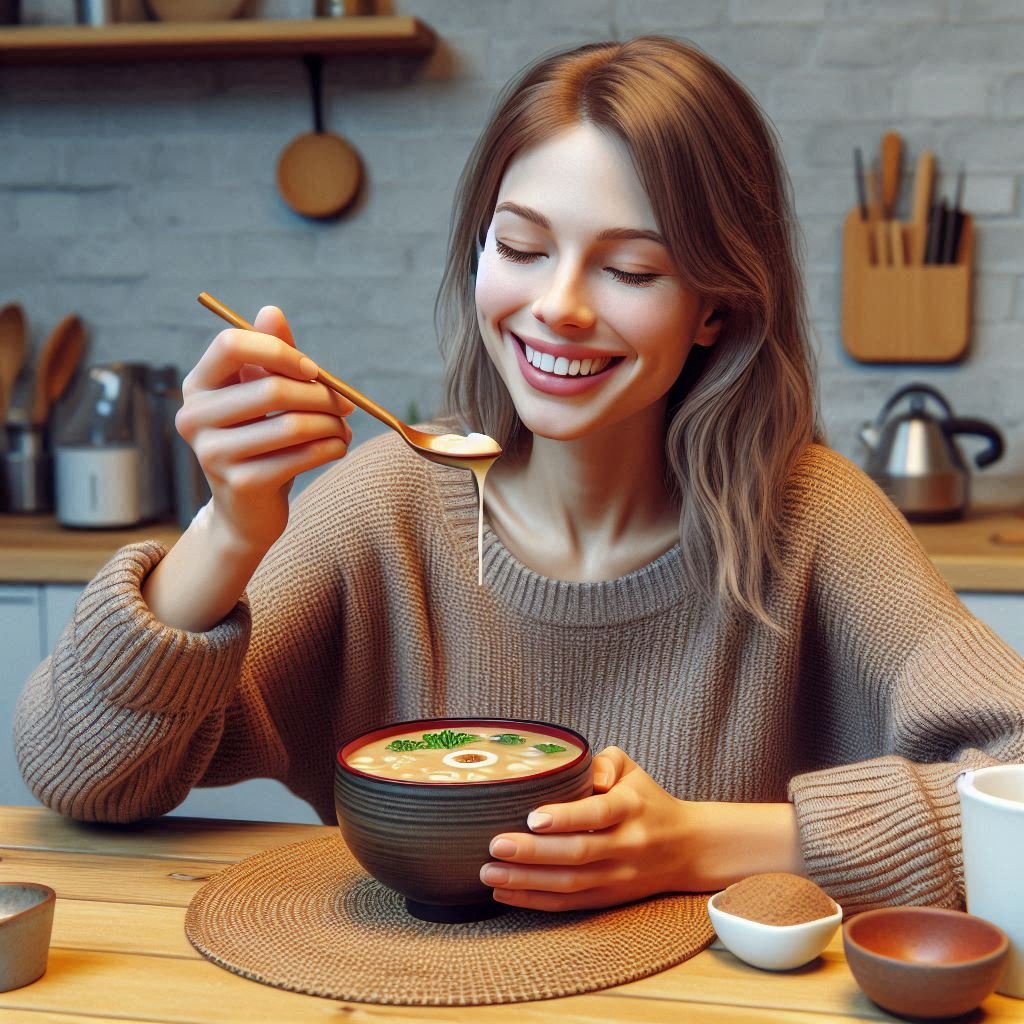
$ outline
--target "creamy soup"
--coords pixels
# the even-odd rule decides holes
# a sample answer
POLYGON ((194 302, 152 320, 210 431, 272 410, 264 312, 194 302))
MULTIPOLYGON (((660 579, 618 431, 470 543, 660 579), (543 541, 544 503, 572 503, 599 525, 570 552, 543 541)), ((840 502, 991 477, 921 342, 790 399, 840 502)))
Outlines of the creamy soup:
POLYGON ((486 782, 521 777, 550 770, 571 762, 582 754, 582 747, 560 736, 538 731, 522 730, 499 732, 490 727, 442 729, 430 732, 418 731, 403 732, 369 742, 355 749, 345 760, 348 765, 370 775, 403 781, 441 783, 486 782))

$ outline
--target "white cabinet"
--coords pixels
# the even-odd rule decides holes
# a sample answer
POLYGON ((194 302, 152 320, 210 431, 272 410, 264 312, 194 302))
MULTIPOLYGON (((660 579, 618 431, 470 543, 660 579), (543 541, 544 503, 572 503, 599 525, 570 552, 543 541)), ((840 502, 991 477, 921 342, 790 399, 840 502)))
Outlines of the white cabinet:
POLYGON ((41 598, 41 588, 34 586, 15 586, 1 585, 0 590, 0 727, 2 734, 0 741, 0 804, 25 805, 35 803, 35 799, 25 785, 18 770, 13 747, 12 724, 15 705, 24 682, 43 656, 41 641, 43 608, 41 598))

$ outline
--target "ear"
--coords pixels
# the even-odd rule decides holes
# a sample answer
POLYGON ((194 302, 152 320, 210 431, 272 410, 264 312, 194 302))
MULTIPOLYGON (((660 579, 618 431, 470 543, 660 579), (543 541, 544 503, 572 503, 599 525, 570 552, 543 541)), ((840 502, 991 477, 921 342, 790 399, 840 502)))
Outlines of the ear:
POLYGON ((702 321, 696 332, 693 340, 694 344, 703 347, 711 347, 717 340, 726 316, 726 310, 709 305, 702 310, 702 321))

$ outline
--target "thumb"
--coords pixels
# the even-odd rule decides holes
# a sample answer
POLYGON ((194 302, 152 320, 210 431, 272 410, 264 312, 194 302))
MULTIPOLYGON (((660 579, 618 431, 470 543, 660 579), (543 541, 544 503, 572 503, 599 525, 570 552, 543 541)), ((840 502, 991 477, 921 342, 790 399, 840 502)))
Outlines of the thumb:
POLYGON ((599 792, 604 792, 610 789, 634 764, 622 749, 611 745, 596 755, 593 762, 594 788, 599 792))
POLYGON ((292 332, 284 313, 277 307, 270 304, 261 308, 252 324, 259 332, 272 335, 284 341, 292 347, 296 347, 292 332))

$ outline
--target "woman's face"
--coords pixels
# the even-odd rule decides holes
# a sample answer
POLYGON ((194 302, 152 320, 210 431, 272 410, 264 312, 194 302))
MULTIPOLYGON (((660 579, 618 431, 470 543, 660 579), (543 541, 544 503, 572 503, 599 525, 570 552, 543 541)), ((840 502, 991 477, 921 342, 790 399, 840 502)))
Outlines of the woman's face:
POLYGON ((571 440, 636 417, 649 417, 660 432, 664 422, 664 400, 694 344, 712 345, 719 325, 705 323, 713 309, 682 282, 659 235, 651 206, 622 143, 591 125, 582 124, 521 153, 508 165, 478 267, 476 297, 479 326, 488 352, 503 379, 525 427, 544 437, 571 440))

